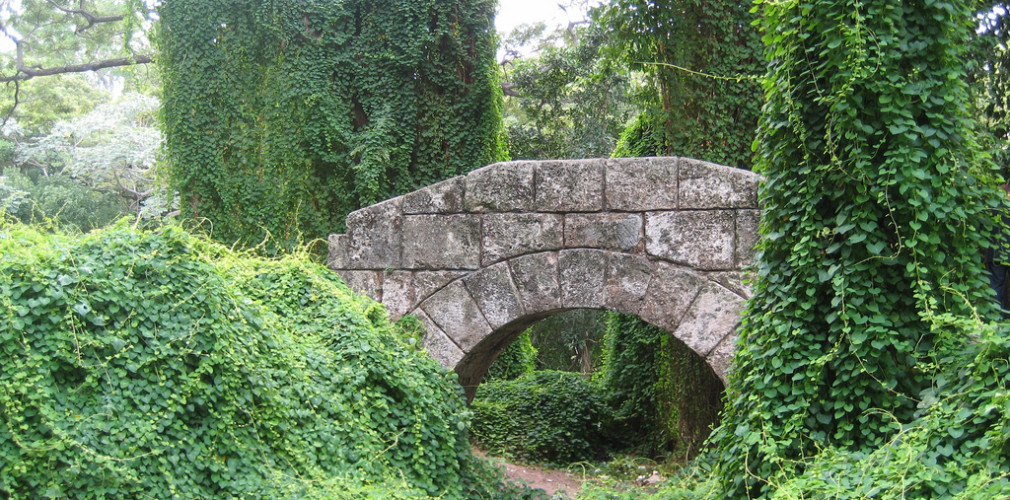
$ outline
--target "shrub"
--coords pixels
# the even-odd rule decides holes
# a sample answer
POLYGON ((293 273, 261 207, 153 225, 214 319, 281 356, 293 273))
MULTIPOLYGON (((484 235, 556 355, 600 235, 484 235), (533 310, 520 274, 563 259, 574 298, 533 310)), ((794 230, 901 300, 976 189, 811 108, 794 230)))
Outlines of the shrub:
POLYGON ((394 335, 379 304, 353 294, 333 273, 295 257, 269 261, 245 256, 168 226, 157 232, 140 232, 121 224, 80 237, 41 233, 19 224, 0 228, 0 497, 19 498, 45 496, 80 498, 118 497, 189 498, 255 497, 278 498, 419 498, 442 495, 448 498, 502 495, 500 478, 474 462, 465 432, 467 411, 454 376, 394 335))
POLYGON ((518 336, 498 357, 491 365, 484 377, 485 382, 505 380, 513 380, 532 373, 536 366, 537 348, 532 345, 529 329, 518 336))
POLYGON ((574 373, 551 371, 539 371, 516 380, 485 383, 480 386, 472 405, 474 420, 471 428, 476 444, 490 453, 528 460, 564 463, 602 457, 608 452, 607 432, 610 415, 604 400, 588 381, 574 373))
POLYGON ((31 177, 13 168, 5 168, 0 176, 0 212, 23 223, 37 223, 44 222, 74 232, 87 232, 93 229, 107 225, 128 213, 128 208, 124 200, 115 194, 96 190, 67 176, 61 175, 31 177))

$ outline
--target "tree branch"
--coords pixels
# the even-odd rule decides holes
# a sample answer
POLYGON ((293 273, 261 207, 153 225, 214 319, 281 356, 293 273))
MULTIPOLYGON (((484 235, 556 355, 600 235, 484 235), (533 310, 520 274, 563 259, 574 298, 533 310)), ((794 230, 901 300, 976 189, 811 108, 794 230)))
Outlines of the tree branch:
POLYGON ((503 95, 513 97, 520 97, 519 91, 515 90, 516 85, 512 82, 502 81, 500 85, 503 92, 503 95))
POLYGON ((17 72, 14 76, 0 77, 0 83, 28 80, 35 77, 48 76, 59 74, 87 72, 113 67, 118 67, 150 63, 154 60, 148 55, 137 54, 130 57, 118 58, 95 61, 86 63, 47 68, 38 67, 34 68, 24 65, 21 42, 16 43, 17 72))
POLYGON ((71 9, 63 8, 53 0, 46 1, 58 10, 65 13, 75 15, 79 15, 85 18, 89 22, 86 26, 77 28, 75 33, 81 33, 97 24, 120 21, 124 19, 126 15, 104 16, 95 15, 85 10, 83 0, 80 3, 80 9, 71 9))
POLYGON ((13 115, 19 103, 20 95, 20 81, 14 81, 14 86, 13 103, 11 107, 7 112, 4 117, 2 124, 0 124, 0 129, 2 129, 8 122, 13 115))

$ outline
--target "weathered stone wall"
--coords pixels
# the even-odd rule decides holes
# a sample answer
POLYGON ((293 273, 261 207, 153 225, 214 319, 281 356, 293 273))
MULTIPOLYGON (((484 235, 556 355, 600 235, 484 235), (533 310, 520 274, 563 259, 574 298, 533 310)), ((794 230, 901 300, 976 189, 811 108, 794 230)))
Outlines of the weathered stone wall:
POLYGON ((747 293, 741 269, 751 263, 759 218, 756 197, 758 177, 750 172, 690 159, 670 157, 498 163, 352 213, 347 218, 347 234, 330 235, 329 264, 353 288, 383 302, 394 319, 410 312, 417 315, 429 331, 423 342, 434 358, 455 369, 470 394, 492 360, 520 331, 542 317, 571 308, 606 309, 636 315, 671 332, 708 361, 717 375, 724 378, 735 340, 735 330, 747 293))

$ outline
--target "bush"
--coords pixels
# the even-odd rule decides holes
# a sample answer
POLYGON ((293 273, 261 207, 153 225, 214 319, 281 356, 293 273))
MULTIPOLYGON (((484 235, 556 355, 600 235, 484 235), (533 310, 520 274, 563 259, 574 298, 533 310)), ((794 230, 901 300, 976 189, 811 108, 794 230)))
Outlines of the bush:
POLYGON ((240 255, 169 225, 158 232, 139 232, 121 224, 80 237, 43 233, 19 224, 0 228, 0 497, 150 498, 360 498, 491 497, 502 494, 500 477, 474 461, 465 432, 468 414, 454 376, 392 334, 383 309, 373 301, 354 295, 333 273, 295 257, 269 261, 240 255))
POLYGON ((472 405, 474 420, 471 428, 476 444, 489 453, 527 460, 566 463, 604 457, 609 449, 607 433, 610 415, 604 400, 588 381, 574 373, 551 371, 539 371, 516 380, 485 383, 480 386, 472 405))
POLYGON ((101 192, 64 175, 40 176, 33 178, 13 168, 6 168, 0 176, 0 213, 24 223, 36 223, 45 222, 72 232, 86 232, 107 225, 128 213, 128 207, 124 200, 113 193, 101 192))
POLYGON ((529 329, 518 336, 498 357, 490 366, 483 380, 486 382, 508 380, 513 380, 531 374, 536 368, 537 348, 532 345, 529 329))

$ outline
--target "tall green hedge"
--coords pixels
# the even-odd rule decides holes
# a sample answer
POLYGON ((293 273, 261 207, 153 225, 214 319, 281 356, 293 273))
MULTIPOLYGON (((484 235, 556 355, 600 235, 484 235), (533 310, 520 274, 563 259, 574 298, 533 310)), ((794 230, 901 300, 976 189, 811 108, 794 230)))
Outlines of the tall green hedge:
MULTIPOLYGON (((937 375, 975 333, 958 326, 962 320, 990 314, 993 309, 980 258, 993 224, 991 209, 1002 205, 992 163, 979 152, 966 111, 964 49, 974 26, 966 3, 930 0, 913 2, 816 0, 793 2, 758 2, 770 68, 764 83, 767 101, 761 121, 755 169, 766 177, 759 192, 763 210, 754 295, 745 314, 723 426, 716 436, 722 478, 731 497, 767 494, 782 475, 803 474, 806 459, 827 448, 861 457, 890 446, 915 420, 931 389, 947 384, 937 375)), ((926 497, 944 497, 943 490, 925 487, 926 497)))
POLYGON ((171 182, 181 191, 184 216, 209 218, 216 240, 253 246, 271 235, 266 248, 289 247, 299 239, 319 238, 343 229, 344 215, 353 210, 504 158, 500 90, 494 59, 493 0, 395 0, 380 2, 368 0, 173 0, 158 7, 161 23, 156 37, 164 80, 163 120, 171 182))
POLYGON ((475 465, 466 434, 468 413, 455 377, 392 332, 380 305, 351 293, 332 272, 293 257, 278 261, 248 257, 169 226, 155 232, 139 232, 123 224, 81 236, 48 235, 24 226, 0 227, 0 498, 441 498, 494 497, 500 482, 475 465))

